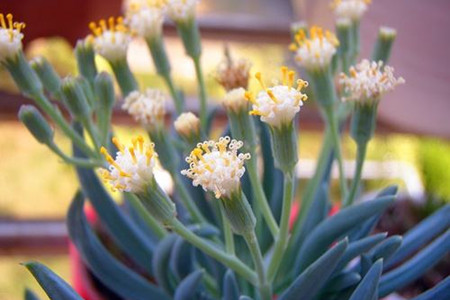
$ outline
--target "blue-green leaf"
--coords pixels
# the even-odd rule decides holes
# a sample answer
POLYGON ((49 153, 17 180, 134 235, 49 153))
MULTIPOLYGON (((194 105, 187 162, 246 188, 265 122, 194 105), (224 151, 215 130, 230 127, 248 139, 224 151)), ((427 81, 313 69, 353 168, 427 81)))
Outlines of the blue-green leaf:
POLYGON ((376 298, 376 292, 379 281, 383 266, 383 261, 384 260, 380 259, 375 262, 356 288, 351 297, 350 300, 372 300, 375 295, 376 298))
POLYGON ((325 288, 327 293, 333 293, 341 291, 353 286, 355 286, 361 279, 361 277, 359 273, 355 272, 346 272, 338 275, 331 279, 330 279, 325 288))
POLYGON ((313 299, 316 294, 324 285, 342 256, 348 244, 347 238, 329 250, 313 263, 303 272, 302 272, 280 297, 280 300, 312 299, 313 299))
POLYGON ((433 288, 418 296, 412 299, 415 300, 431 300, 446 299, 450 299, 450 276, 448 276, 433 288))
POLYGON ((223 282, 223 295, 222 299, 225 300, 234 300, 239 298, 239 287, 234 274, 231 270, 227 270, 224 277, 223 282))
POLYGON ((189 275, 192 271, 193 265, 192 256, 193 258, 192 246, 186 241, 182 237, 177 237, 175 242, 171 251, 169 264, 171 269, 179 281, 189 275))
POLYGON ((446 205, 435 213, 424 220, 409 231, 403 236, 403 243, 396 253, 392 256, 390 260, 386 262, 385 268, 388 269, 393 266, 396 265, 425 245, 443 231, 449 228, 450 224, 450 205, 446 205))
MULTIPOLYGON (((93 170, 79 167, 76 170, 84 195, 88 198, 109 234, 120 249, 129 255, 129 257, 145 269, 151 274, 151 258, 153 254, 153 246, 151 242, 140 229, 137 225, 132 222, 129 217, 125 215, 107 192, 93 170)), ((77 158, 83 156, 77 148, 74 148, 74 153, 77 158)))
POLYGON ((169 268, 171 252, 176 240, 178 236, 172 233, 168 235, 160 241, 154 253, 152 265, 153 265, 153 273, 159 286, 164 289, 167 293, 172 294, 174 290, 170 277, 171 273, 169 268))
POLYGON ((27 288, 25 289, 24 300, 40 300, 38 296, 32 291, 29 289, 27 288))
POLYGON ((400 247, 402 243, 402 237, 398 235, 395 235, 388 238, 377 245, 368 253, 370 257, 373 262, 376 261, 381 258, 385 261, 389 259, 397 250, 400 247))
MULTIPOLYGON (((325 219, 327 215, 327 210, 329 202, 328 199, 328 184, 324 183, 319 186, 310 209, 310 211, 303 224, 302 223, 300 234, 296 236, 296 240, 290 245, 289 249, 299 249, 305 238, 313 231, 315 227, 325 219)), ((302 258, 300 255, 295 255, 294 270, 298 272, 293 274, 296 276, 300 273, 300 266, 302 258)), ((288 264, 292 264, 292 257, 286 257, 285 259, 288 264)))
POLYGON ((351 260, 365 252, 369 250, 384 239, 388 233, 380 233, 362 239, 354 242, 350 243, 335 270, 340 270, 346 266, 351 260))
POLYGON ((66 300, 83 300, 73 289, 69 284, 68 284, 60 277, 44 265, 37 262, 28 262, 23 265, 28 269, 38 282, 39 284, 44 290, 50 299, 55 300, 63 299, 66 300))
POLYGON ((393 202, 394 198, 393 196, 386 196, 380 198, 354 205, 343 209, 338 213, 319 224, 308 236, 302 246, 298 254, 302 259, 299 265, 300 271, 304 270, 322 254, 337 239, 345 235, 352 229, 359 225, 372 216, 382 212, 387 206, 393 202))
POLYGON ((383 275, 380 282, 379 292, 379 296, 383 297, 396 290, 403 287, 418 278, 427 270, 437 264, 442 257, 450 251, 450 231, 448 231, 436 239, 429 245, 403 264, 402 265, 383 275))
POLYGON ((250 297, 245 295, 243 295, 239 297, 239 300, 252 300, 254 299, 250 297))
POLYGON ((176 290, 174 297, 175 300, 189 300, 194 299, 200 285, 202 277, 205 271, 201 269, 193 272, 184 279, 179 285, 176 290))
POLYGON ((89 225, 83 211, 84 201, 82 193, 78 193, 70 206, 67 218, 67 227, 69 231, 69 236, 76 246, 84 261, 95 276, 105 285, 117 294, 129 300, 139 300, 151 298, 164 300, 169 298, 165 293, 156 286, 149 282, 126 266, 111 255, 101 243, 89 225))

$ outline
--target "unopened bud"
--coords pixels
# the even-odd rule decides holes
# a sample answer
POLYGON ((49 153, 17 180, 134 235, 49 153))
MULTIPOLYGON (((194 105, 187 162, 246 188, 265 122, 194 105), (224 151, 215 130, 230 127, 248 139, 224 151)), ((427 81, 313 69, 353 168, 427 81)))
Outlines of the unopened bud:
POLYGON ((96 76, 95 81, 95 90, 99 103, 100 109, 110 110, 113 106, 115 102, 115 96, 113 82, 111 76, 105 72, 101 72, 96 76))
POLYGON ((174 125, 175 129, 180 136, 187 141, 191 143, 191 142, 195 143, 199 141, 200 137, 200 122, 199 118, 190 112, 186 112, 188 113, 183 113, 175 120, 174 125))
POLYGON ((397 34, 396 30, 388 27, 381 27, 379 30, 378 36, 372 55, 372 61, 382 61, 386 64, 388 62, 391 52, 392 46, 397 34))
POLYGON ((59 76, 51 65, 46 58, 42 57, 37 57, 30 62, 31 68, 36 72, 40 79, 46 90, 50 92, 55 98, 59 98, 58 94, 60 90, 61 81, 59 76))
POLYGON ((234 232, 239 235, 245 235, 253 231, 256 223, 256 219, 248 201, 245 196, 240 189, 234 192, 229 196, 220 198, 221 203, 226 217, 230 224, 233 231, 234 232))
POLYGON ((62 82, 61 89, 63 101, 69 110, 75 120, 76 119, 81 120, 88 117, 90 112, 89 104, 88 103, 82 87, 76 78, 70 77, 66 77, 62 82))
POLYGON ((87 39, 85 40, 79 40, 76 45, 75 49, 75 53, 78 65, 78 69, 79 73, 89 81, 93 82, 97 74, 97 70, 95 62, 95 54, 92 42, 87 39))
POLYGON ((19 111, 18 116, 20 120, 27 128, 36 139, 39 143, 46 144, 52 143, 54 135, 54 133, 52 129, 47 121, 42 115, 34 106, 30 105, 22 105, 19 111))
POLYGON ((19 51, 14 59, 6 60, 4 64, 10 73, 14 80, 16 84, 22 93, 27 96, 32 97, 41 93, 43 89, 42 84, 40 80, 35 71, 31 68, 24 55, 22 51, 19 51))

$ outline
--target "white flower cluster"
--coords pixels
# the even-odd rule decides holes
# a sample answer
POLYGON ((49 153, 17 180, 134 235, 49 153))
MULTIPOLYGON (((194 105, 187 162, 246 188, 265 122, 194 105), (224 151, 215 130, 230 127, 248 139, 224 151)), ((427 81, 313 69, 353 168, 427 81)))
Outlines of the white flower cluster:
POLYGON ((248 103, 246 99, 245 94, 246 92, 244 88, 240 87, 231 90, 226 93, 222 102, 223 106, 228 110, 237 113, 243 110, 247 110, 248 106, 248 103))
POLYGON ((162 124, 166 112, 165 107, 166 98, 165 94, 161 91, 156 89, 146 89, 143 93, 136 91, 131 92, 125 99, 123 104, 122 109, 126 110, 134 119, 147 129, 151 129, 157 126, 162 124))
POLYGON ((92 22, 89 25, 93 35, 88 36, 88 40, 91 40, 94 44, 95 51, 109 61, 113 62, 127 58, 126 57, 127 51, 129 44, 131 41, 131 36, 128 28, 124 25, 122 17, 115 18, 111 16, 107 21, 102 19, 98 23, 92 22))
POLYGON ((309 36, 307 36, 305 31, 302 28, 295 36, 295 43, 290 45, 290 50, 295 52, 295 59, 298 64, 309 71, 314 71, 318 69, 323 69, 329 66, 333 56, 336 52, 336 48, 339 44, 339 43, 335 35, 329 31, 325 31, 321 28, 316 26, 312 26, 309 32, 309 36))
POLYGON ((113 142, 119 150, 116 155, 115 160, 104 147, 101 148, 101 152, 110 165, 108 169, 102 169, 102 175, 103 179, 110 184, 113 190, 123 191, 137 193, 144 192, 146 186, 153 177, 153 172, 158 155, 154 151, 154 143, 145 143, 142 136, 138 136, 137 138, 132 140, 132 144, 130 147, 126 147, 118 142, 117 138, 113 138, 113 142))
POLYGON ((214 192, 216 198, 225 197, 229 196, 240 187, 240 179, 243 175, 245 171, 244 165, 246 160, 250 159, 250 154, 236 153, 243 145, 243 141, 232 140, 228 137, 221 137, 217 143, 211 140, 200 143, 197 146, 186 159, 189 164, 190 168, 181 171, 182 174, 193 180, 193 186, 201 185, 204 190, 214 192))
POLYGON ((371 2, 371 0, 335 0, 331 3, 331 7, 337 19, 344 18, 349 19, 353 21, 357 21, 361 19, 361 18, 368 8, 368 6, 371 2))
POLYGON ((175 22, 184 22, 193 18, 195 15, 196 6, 199 1, 200 0, 167 0, 166 9, 167 7, 167 13, 170 19, 171 19, 175 22))
POLYGON ((342 72, 340 75, 339 83, 343 89, 346 96, 341 99, 344 101, 351 101, 362 102, 379 100, 380 96, 389 91, 393 90, 396 86, 405 82, 405 81, 402 77, 396 78, 393 73, 394 69, 389 66, 384 66, 382 61, 377 62, 371 61, 365 59, 355 66, 350 68, 350 75, 348 76, 342 72))
POLYGON ((162 31, 162 27, 164 19, 165 7, 163 1, 144 1, 143 0, 136 2, 131 2, 127 7, 125 12, 126 16, 125 22, 129 27, 131 31, 141 37, 148 38, 153 38, 161 35, 162 31))
POLYGON ((25 24, 21 23, 13 22, 13 18, 12 14, 7 14, 6 17, 0 13, 0 63, 6 59, 13 58, 22 48, 22 43, 23 35, 20 31, 25 28, 25 24))
POLYGON ((188 113, 183 113, 178 116, 174 123, 175 130, 176 130, 178 134, 187 138, 191 137, 193 135, 198 135, 200 131, 200 122, 199 118, 192 113, 190 112, 186 112, 188 113))
POLYGON ((294 118, 296 114, 300 111, 300 107, 303 105, 303 101, 307 100, 307 95, 300 91, 309 84, 305 81, 299 78, 296 82, 297 87, 294 87, 295 77, 295 72, 283 66, 281 69, 282 75, 282 83, 268 88, 265 85, 259 72, 255 76, 259 81, 263 90, 259 92, 256 98, 248 91, 245 95, 247 100, 253 104, 253 109, 250 114, 261 116, 261 121, 265 122, 274 127, 290 124, 294 118))

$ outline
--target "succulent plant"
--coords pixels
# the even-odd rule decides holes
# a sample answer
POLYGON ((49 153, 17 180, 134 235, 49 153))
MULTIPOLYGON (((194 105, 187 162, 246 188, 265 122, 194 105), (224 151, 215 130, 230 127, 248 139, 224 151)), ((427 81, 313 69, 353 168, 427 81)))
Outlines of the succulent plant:
MULTIPOLYGON (((223 104, 229 122, 219 140, 209 139, 214 111, 209 113, 200 60, 202 50, 195 15, 196 0, 130 1, 124 18, 112 18, 89 25, 93 34, 79 41, 75 49, 80 76, 61 79, 43 57, 28 63, 22 51, 23 23, 13 23, 11 15, 0 14, 0 61, 9 71, 24 95, 34 100, 37 107, 28 104, 20 109, 19 118, 37 140, 75 168, 80 186, 70 206, 67 216, 67 226, 70 238, 93 276, 120 299, 275 299, 379 299, 400 289, 420 276, 450 251, 450 205, 445 206, 409 231, 403 237, 373 230, 383 211, 395 201, 397 190, 395 186, 387 187, 367 201, 357 199, 366 148, 375 131, 377 107, 382 95, 405 81, 394 76, 392 67, 386 66, 396 31, 384 28, 380 30, 371 60, 356 61, 359 51, 359 22, 370 1, 352 0, 334 1, 332 6, 338 19, 336 23, 337 36, 316 26, 309 30, 297 24, 293 27, 293 43, 290 47, 299 68, 305 69, 308 80, 296 79, 294 70, 281 67, 281 79, 269 86, 259 71, 255 75, 261 86, 260 91, 248 91, 250 62, 233 60, 227 48, 225 61, 218 68, 216 78, 227 91, 223 104), (314 99, 322 113, 326 127, 323 146, 314 175, 302 192, 300 215, 290 222, 297 180, 299 112, 309 106, 308 97, 314 99), (164 12, 174 21, 187 53, 194 61, 199 87, 200 118, 184 110, 183 96, 172 80, 170 63, 165 52, 161 29, 164 12), (132 36, 130 28, 147 42, 158 73, 165 81, 175 105, 175 130, 168 129, 165 123, 164 93, 152 88, 141 92, 125 58, 132 36), (147 131, 150 142, 141 136, 134 138, 128 146, 119 141, 112 130, 111 119, 115 98, 112 75, 96 71, 95 54, 103 56, 110 64, 124 100, 123 108, 147 131), (357 145, 357 163, 350 191, 344 176, 340 141, 342 125, 351 114, 350 135, 357 145), (338 161, 342 208, 331 215, 330 179, 333 162, 338 161), (40 110, 73 142, 73 154, 66 154, 54 143, 52 130, 40 110), (84 210, 85 201, 92 205, 111 243, 104 243, 87 219, 84 210), (170 194, 162 188, 155 173, 158 162, 169 172, 175 184, 174 193, 170 194), (107 186, 121 195, 123 204, 119 205, 108 190, 107 186), (60 106, 70 112, 70 123, 61 115, 60 106), (336 88, 335 77, 340 72, 340 89, 336 88), (53 106, 47 94, 61 105, 53 106)), ((24 263, 51 299, 83 299, 72 287, 48 268, 37 262, 24 263)), ((449 299, 450 282, 448 278, 415 299, 449 299)), ((31 291, 27 291, 25 299, 38 299, 31 291)))

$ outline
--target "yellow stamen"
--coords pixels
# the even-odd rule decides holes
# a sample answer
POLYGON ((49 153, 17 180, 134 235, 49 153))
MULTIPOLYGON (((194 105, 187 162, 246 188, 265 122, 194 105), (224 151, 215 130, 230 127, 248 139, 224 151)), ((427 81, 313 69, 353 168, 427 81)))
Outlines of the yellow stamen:
POLYGON ((267 95, 268 94, 272 101, 276 102, 274 103, 279 103, 279 102, 276 98, 272 91, 268 89, 266 91, 267 95))
POLYGON ((289 71, 288 74, 288 85, 289 89, 291 89, 294 83, 295 76, 295 72, 293 71, 289 71))
POLYGON ((293 52, 297 51, 298 50, 298 46, 296 44, 292 43, 290 44, 288 49, 293 52))
POLYGON ((8 22, 8 26, 10 30, 13 30, 13 15, 9 13, 6 17, 8 22))
POLYGON ((107 28, 106 21, 103 19, 102 18, 99 22, 100 27, 103 33, 104 32, 108 30, 107 28))
POLYGON ((255 99, 255 98, 251 92, 246 91, 244 95, 245 99, 253 104, 257 104, 256 100, 255 99))
POLYGON ((150 165, 151 160, 153 155, 153 153, 150 147, 148 150, 147 148, 146 155, 146 164, 147 166, 150 165))
POLYGON ((204 152, 205 151, 206 153, 210 153, 210 150, 207 144, 205 143, 204 142, 201 146, 204 152))
POLYGON ((133 147, 129 147, 129 151, 132 157, 134 163, 135 163, 136 165, 137 161, 134 149, 133 147))
POLYGON ((262 76, 260 72, 257 72, 255 75, 255 77, 259 82, 262 88, 262 89, 266 90, 266 87, 262 79, 262 76))
POLYGON ((144 141, 143 137, 139 135, 137 138, 137 141, 139 145, 139 150, 142 154, 143 153, 143 149, 144 141))
POLYGON ((123 146, 116 137, 113 137, 112 140, 113 144, 119 149, 119 151, 123 152, 124 148, 123 146))
POLYGON ((262 112, 258 110, 252 110, 248 113, 251 115, 267 116, 267 114, 262 112))
POLYGON ((283 85, 286 85, 287 83, 287 78, 288 68, 286 66, 282 66, 281 69, 282 77, 282 81, 283 85))
POLYGON ((0 15, 0 23, 1 27, 5 29, 7 28, 4 16, 1 12, 0 15))

